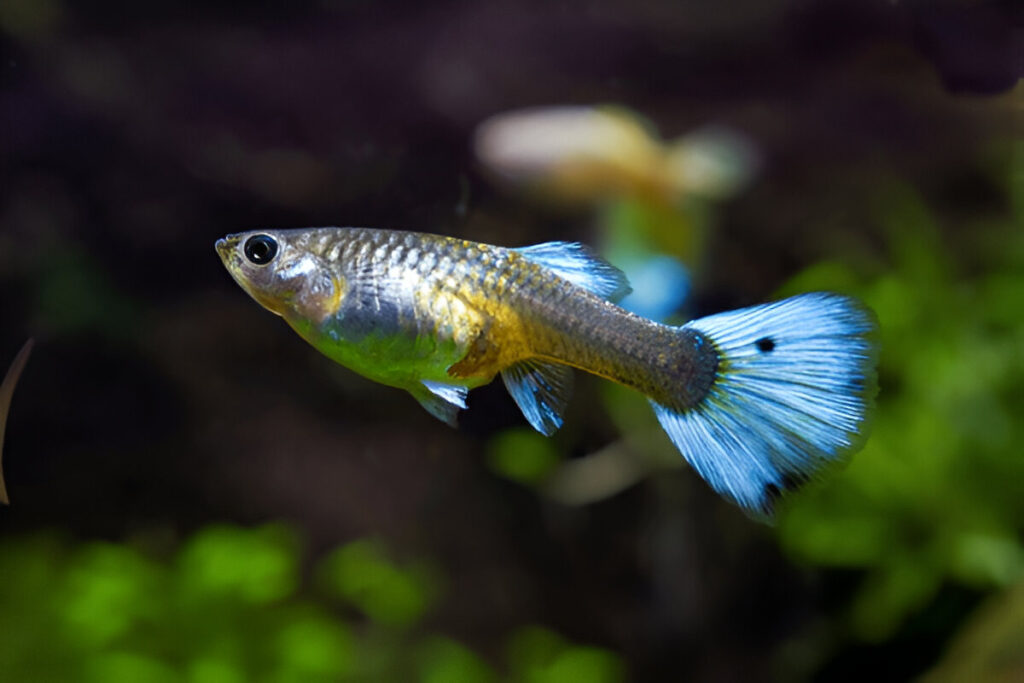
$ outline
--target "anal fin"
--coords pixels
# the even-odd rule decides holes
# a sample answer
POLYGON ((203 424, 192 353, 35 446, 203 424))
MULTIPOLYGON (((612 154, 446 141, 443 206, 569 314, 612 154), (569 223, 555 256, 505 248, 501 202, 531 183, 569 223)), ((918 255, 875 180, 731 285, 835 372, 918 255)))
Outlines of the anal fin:
POLYGON ((537 431, 547 436, 552 435, 563 424, 563 414, 571 392, 573 379, 572 370, 569 366, 533 359, 529 359, 514 364, 502 371, 502 378, 509 392, 528 421, 537 431))
POLYGON ((468 391, 467 387, 428 380, 421 380, 421 386, 409 391, 428 412, 440 420, 453 427, 457 426, 457 415, 459 411, 466 408, 466 399, 468 391))

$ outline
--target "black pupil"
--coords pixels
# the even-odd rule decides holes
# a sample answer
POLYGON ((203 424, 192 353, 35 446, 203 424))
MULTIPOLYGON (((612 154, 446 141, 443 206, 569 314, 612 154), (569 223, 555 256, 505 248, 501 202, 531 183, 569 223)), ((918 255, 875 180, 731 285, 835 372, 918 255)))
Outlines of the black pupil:
POLYGON ((267 235, 258 235, 252 237, 247 240, 244 246, 244 252, 247 258, 254 264, 261 265, 268 263, 273 259, 277 251, 277 244, 275 240, 267 235))

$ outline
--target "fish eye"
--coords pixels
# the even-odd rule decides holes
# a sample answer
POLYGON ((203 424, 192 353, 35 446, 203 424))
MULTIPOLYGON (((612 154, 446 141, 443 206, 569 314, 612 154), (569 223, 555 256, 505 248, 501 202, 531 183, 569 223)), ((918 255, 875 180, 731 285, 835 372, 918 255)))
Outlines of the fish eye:
POLYGON ((249 238, 244 245, 244 252, 247 259, 254 264, 259 265, 264 265, 270 262, 276 255, 278 248, 277 241, 268 235, 260 234, 249 238))

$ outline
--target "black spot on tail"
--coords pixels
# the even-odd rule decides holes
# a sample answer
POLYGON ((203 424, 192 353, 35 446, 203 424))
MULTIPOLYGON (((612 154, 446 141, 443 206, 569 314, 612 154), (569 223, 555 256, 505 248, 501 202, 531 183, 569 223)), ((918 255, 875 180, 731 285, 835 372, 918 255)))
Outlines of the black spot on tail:
POLYGON ((755 344, 759 351, 763 353, 767 353, 773 351, 775 347, 775 343, 773 339, 769 337, 764 337, 757 340, 755 344))
POLYGON ((807 475, 800 473, 782 473, 780 477, 780 483, 783 491, 791 491, 801 487, 808 479, 807 475))

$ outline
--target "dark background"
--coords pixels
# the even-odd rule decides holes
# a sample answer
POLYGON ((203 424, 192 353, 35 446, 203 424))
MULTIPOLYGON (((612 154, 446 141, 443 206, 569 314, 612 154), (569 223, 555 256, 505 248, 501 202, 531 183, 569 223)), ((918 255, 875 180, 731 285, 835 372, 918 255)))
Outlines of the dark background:
MULTIPOLYGON (((764 160, 761 173, 748 190, 717 207, 717 224, 687 312, 700 314, 766 299, 789 277, 814 262, 866 252, 885 262, 885 233, 864 209, 877 178, 900 178, 939 216, 939 239, 955 256, 975 233, 959 227, 966 216, 1005 216, 1011 201, 992 169, 1006 158, 1020 111, 1022 15, 1014 3, 792 2, 374 2, 206 3, 5 0, 0 16, 0 366, 32 335, 37 344, 12 405, 4 467, 14 506, 0 511, 0 534, 16 539, 55 531, 69 546, 98 540, 144 546, 159 558, 206 524, 285 522, 306 541, 299 561, 308 568, 328 549, 361 537, 383 538, 398 558, 431 558, 448 587, 421 628, 450 636, 498 667, 509 629, 537 622, 571 640, 616 652, 633 680, 859 679, 882 668, 900 680, 933 667, 959 625, 990 589, 948 582, 882 640, 864 641, 843 626, 849 598, 863 579, 862 568, 823 568, 783 553, 771 527, 760 526, 715 497, 689 469, 665 471, 592 506, 563 506, 494 473, 481 456, 492 437, 523 422, 500 385, 475 391, 458 432, 437 423, 400 392, 364 381, 321 357, 236 288, 212 250, 221 235, 269 226, 358 225, 423 230, 513 246, 560 238, 594 242, 590 214, 535 202, 493 184, 471 153, 472 130, 489 115, 530 105, 616 103, 642 113, 668 138, 709 122, 728 124, 752 138, 764 160)), ((565 458, 580 457, 618 438, 590 379, 582 378, 558 448, 565 458)), ((975 259, 957 272, 985 271, 986 263, 975 259)))

